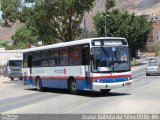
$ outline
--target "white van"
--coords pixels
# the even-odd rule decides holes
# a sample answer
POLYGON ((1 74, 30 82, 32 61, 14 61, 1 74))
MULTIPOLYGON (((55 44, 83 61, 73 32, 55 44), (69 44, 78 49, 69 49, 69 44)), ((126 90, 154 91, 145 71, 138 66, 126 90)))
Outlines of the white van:
POLYGON ((12 82, 14 79, 15 78, 19 78, 21 81, 23 77, 22 68, 22 58, 14 58, 16 57, 9 59, 6 66, 6 76, 10 78, 11 78, 12 82))

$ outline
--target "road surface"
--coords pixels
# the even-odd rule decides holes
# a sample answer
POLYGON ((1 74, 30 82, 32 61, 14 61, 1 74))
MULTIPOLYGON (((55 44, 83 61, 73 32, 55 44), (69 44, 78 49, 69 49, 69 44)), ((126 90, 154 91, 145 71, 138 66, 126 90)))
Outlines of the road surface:
POLYGON ((0 79, 0 113, 27 114, 80 114, 105 113, 103 114, 110 113, 129 113, 133 113, 131 114, 138 113, 160 113, 160 76, 145 76, 145 65, 141 65, 143 66, 133 67, 132 71, 133 77, 133 86, 131 87, 116 89, 112 90, 108 95, 103 95, 99 92, 90 92, 88 91, 82 92, 78 95, 71 95, 68 91, 64 90, 47 90, 44 92, 38 92, 34 87, 28 86, 24 86, 20 80, 10 81, 10 79, 2 77, 0 79))

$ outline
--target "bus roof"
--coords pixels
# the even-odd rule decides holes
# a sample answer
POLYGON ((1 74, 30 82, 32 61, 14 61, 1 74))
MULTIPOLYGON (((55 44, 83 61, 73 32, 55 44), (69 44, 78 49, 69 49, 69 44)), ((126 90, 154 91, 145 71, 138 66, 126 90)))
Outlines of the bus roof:
POLYGON ((25 49, 22 51, 23 53, 28 52, 36 51, 48 49, 62 47, 72 46, 73 45, 86 44, 91 42, 91 40, 93 40, 100 39, 98 40, 103 39, 124 39, 126 38, 118 37, 99 37, 95 38, 91 38, 78 40, 66 42, 51 44, 53 45, 49 45, 38 47, 33 48, 25 49))

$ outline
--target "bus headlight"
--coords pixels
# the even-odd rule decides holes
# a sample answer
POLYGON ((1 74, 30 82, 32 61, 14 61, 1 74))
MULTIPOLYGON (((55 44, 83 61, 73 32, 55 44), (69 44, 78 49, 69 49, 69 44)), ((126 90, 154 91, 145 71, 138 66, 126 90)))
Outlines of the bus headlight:
POLYGON ((97 82, 97 79, 94 79, 91 81, 96 82, 97 82))
POLYGON ((100 82, 99 78, 98 80, 97 78, 97 82, 100 82))
POLYGON ((100 80, 98 79, 93 79, 93 82, 100 82, 100 80))

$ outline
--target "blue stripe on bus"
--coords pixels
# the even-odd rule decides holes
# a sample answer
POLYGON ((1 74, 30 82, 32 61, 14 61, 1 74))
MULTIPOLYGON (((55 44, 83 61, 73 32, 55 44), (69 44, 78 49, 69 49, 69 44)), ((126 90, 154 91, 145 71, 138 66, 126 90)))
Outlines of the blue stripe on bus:
POLYGON ((96 80, 98 81, 96 82, 103 83, 109 83, 122 82, 128 81, 130 78, 129 79, 127 78, 101 78, 96 80))
MULTIPOLYGON (((42 80, 42 85, 43 87, 54 88, 68 89, 68 81, 65 79, 61 79, 45 78, 40 79, 42 80)), ((97 82, 102 83, 110 83, 123 82, 128 81, 128 78, 126 77, 122 77, 124 78, 103 78, 97 79, 97 82)), ((85 80, 79 80, 75 81, 77 82, 77 90, 79 90, 92 89, 92 84, 91 80, 90 82, 84 79, 85 80)), ((35 86, 36 85, 35 82, 35 78, 34 78, 28 77, 30 78, 24 78, 24 83, 27 85, 31 85, 35 86)))
MULTIPOLYGON (((45 78, 41 79, 42 81, 42 83, 43 87, 56 88, 68 89, 68 81, 66 80, 60 79, 62 80, 54 79, 55 80, 51 79, 43 79, 45 78)), ((82 90, 86 89, 86 80, 79 80, 81 81, 77 80, 76 83, 77 81, 77 90, 82 90)))
POLYGON ((23 78, 25 86, 26 85, 35 85, 35 84, 32 78, 30 77, 26 78, 23 78))

